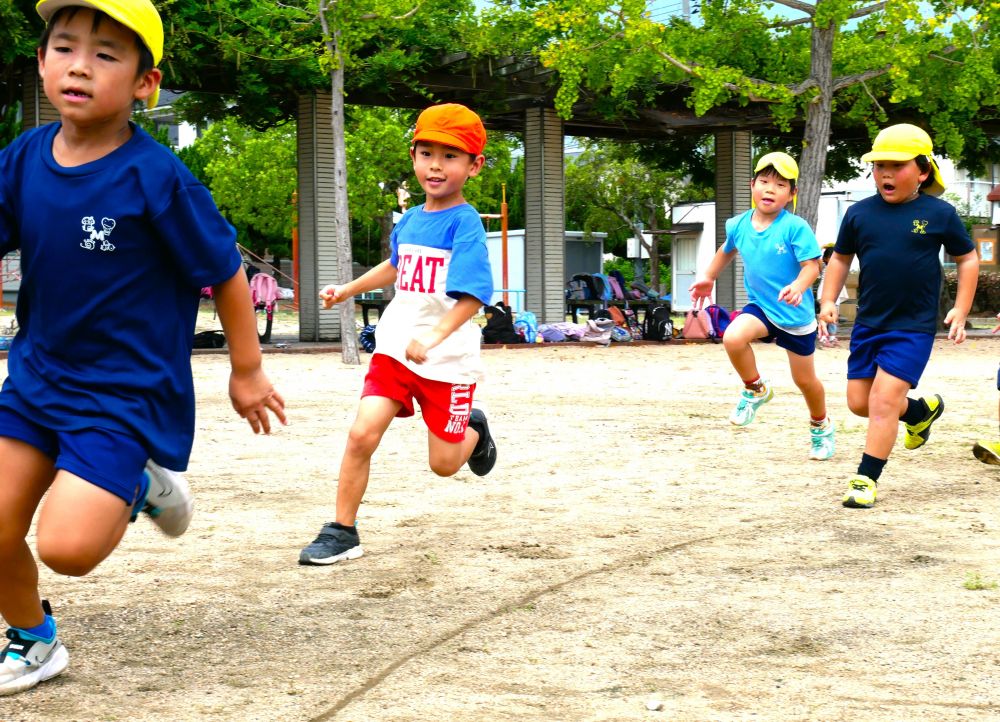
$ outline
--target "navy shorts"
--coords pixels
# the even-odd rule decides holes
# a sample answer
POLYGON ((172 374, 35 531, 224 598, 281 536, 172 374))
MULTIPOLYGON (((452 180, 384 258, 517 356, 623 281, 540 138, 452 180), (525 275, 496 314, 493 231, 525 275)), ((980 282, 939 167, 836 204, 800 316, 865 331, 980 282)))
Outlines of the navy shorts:
POLYGON ((766 327, 768 335, 758 340, 768 343, 775 342, 777 346, 797 355, 804 356, 814 355, 817 335, 816 329, 807 334, 799 335, 792 334, 774 325, 766 316, 762 309, 755 304, 748 304, 742 309, 742 313, 748 313, 761 321, 766 327))
POLYGON ((878 369, 909 383, 912 388, 916 388, 930 357, 934 340, 934 334, 892 330, 878 330, 866 326, 855 324, 851 336, 847 379, 861 379, 874 378, 878 369))
POLYGON ((9 408, 0 407, 0 435, 24 442, 36 448, 54 461, 55 468, 67 471, 123 499, 126 504, 133 504, 149 454, 135 438, 123 433, 99 428, 92 428, 76 431, 56 431, 43 427, 9 408))

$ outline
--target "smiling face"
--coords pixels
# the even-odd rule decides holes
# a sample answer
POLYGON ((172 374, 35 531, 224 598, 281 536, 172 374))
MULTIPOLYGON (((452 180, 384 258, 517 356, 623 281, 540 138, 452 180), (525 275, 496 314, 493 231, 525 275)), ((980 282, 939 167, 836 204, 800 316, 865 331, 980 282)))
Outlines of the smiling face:
POLYGON ((473 156, 469 153, 454 147, 435 142, 417 141, 410 152, 416 177, 426 194, 425 210, 430 211, 443 210, 464 202, 462 191, 464 184, 468 178, 478 175, 485 160, 482 155, 473 156))
POLYGON ((922 172, 916 161, 912 159, 907 161, 874 161, 872 173, 878 192, 886 202, 895 204, 904 203, 917 197, 921 183, 928 178, 929 172, 922 172))
POLYGON ((98 17, 92 9, 81 8, 72 12, 62 12, 54 19, 45 47, 38 49, 39 70, 46 96, 59 112, 64 124, 73 124, 83 129, 108 124, 119 125, 128 121, 134 99, 145 100, 157 87, 161 71, 154 69, 139 73, 139 49, 135 33, 105 16, 98 17))
POLYGON ((774 217, 789 203, 796 193, 790 181, 782 176, 772 169, 764 169, 751 182, 752 199, 757 213, 763 217, 774 217))

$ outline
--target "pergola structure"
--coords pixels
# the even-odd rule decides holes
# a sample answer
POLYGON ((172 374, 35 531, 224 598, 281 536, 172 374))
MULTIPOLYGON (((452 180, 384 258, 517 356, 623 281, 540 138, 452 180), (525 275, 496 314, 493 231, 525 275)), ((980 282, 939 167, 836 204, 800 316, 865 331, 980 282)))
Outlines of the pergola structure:
MULTIPOLYGON (((511 58, 474 61, 464 53, 444 57, 435 70, 422 76, 419 87, 392 84, 382 93, 351 92, 350 101, 355 104, 415 108, 428 106, 428 94, 436 102, 460 102, 477 110, 488 129, 521 133, 523 139, 526 171, 525 303, 544 323, 564 320, 564 139, 566 135, 638 140, 668 136, 677 133, 714 133, 716 149, 716 246, 724 243, 724 220, 749 207, 752 131, 774 128, 765 106, 726 107, 698 117, 683 103, 687 90, 682 86, 666 89, 658 106, 643 108, 631 118, 610 121, 586 97, 575 107, 572 120, 562 120, 554 110, 555 83, 552 71, 542 68, 534 58, 511 58)), ((329 90, 300 95, 297 114, 298 142, 299 292, 302 299, 316 298, 320 287, 337 279, 340 266, 333 234, 332 105, 329 90)), ((338 341, 341 335, 339 313, 321 311, 318 302, 300 304, 300 341, 338 341)), ((59 119, 45 97, 34 74, 25 81, 23 124, 25 129, 59 119)), ((717 285, 717 302, 733 309, 744 302, 741 264, 729 265, 717 285)))

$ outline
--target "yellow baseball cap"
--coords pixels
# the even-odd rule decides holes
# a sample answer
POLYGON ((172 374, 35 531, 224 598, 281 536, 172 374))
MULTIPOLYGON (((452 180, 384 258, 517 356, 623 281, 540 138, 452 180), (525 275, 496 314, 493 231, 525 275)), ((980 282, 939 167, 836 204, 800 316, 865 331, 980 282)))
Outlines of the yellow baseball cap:
POLYGON ((761 157, 754 169, 755 174, 771 165, 780 175, 788 180, 796 180, 799 175, 799 169, 795 159, 786 153, 778 151, 769 153, 761 157))
MULTIPOLYGON (((36 11, 47 24, 55 13, 62 8, 72 6, 90 8, 104 13, 136 33, 149 50, 153 59, 154 66, 159 64, 163 56, 164 35, 161 18, 150 0, 39 0, 36 6, 36 11)), ((159 93, 158 86, 147 100, 147 107, 152 108, 157 105, 159 93)))
MULTIPOLYGON (((769 166, 774 168, 776 172, 787 180, 797 180, 799 173, 797 162, 789 154, 779 151, 766 154, 759 159, 754 169, 755 175, 769 166)), ((793 212, 797 209, 797 194, 792 196, 793 212)), ((751 202, 752 207, 756 206, 751 202)))
POLYGON ((872 145, 872 150, 862 156, 861 161, 865 163, 879 161, 909 161, 920 155, 926 156, 930 162, 933 183, 923 190, 927 193, 935 196, 943 193, 945 186, 936 161, 932 158, 933 146, 931 138, 923 129, 911 124, 898 124, 885 128, 879 132, 872 145))

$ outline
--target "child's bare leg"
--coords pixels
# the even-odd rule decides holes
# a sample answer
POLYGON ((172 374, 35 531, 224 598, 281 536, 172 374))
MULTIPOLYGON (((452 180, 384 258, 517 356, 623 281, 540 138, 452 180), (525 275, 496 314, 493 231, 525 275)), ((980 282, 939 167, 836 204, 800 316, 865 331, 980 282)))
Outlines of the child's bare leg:
POLYGON ((0 614, 9 626, 28 628, 41 624, 44 620, 38 589, 38 569, 26 539, 35 511, 51 481, 54 471, 51 459, 29 444, 0 436, 0 588, 4 589, 0 597, 0 614))
POLYGON ((821 419, 826 416, 825 391, 822 383, 815 372, 814 355, 802 356, 789 351, 788 355, 791 374, 794 382, 802 393, 805 400, 811 417, 815 419, 821 419))
MULTIPOLYGON (((84 576, 95 568, 114 551, 124 535, 132 513, 132 504, 113 493, 64 470, 58 470, 39 515, 37 531, 38 558, 55 572, 70 576, 84 576)), ((135 493, 139 491, 137 481, 135 493)))
POLYGON ((867 403, 867 415, 869 419, 865 449, 866 454, 881 459, 887 459, 895 443, 898 432, 900 416, 907 410, 907 394, 911 388, 909 383, 879 369, 870 385, 869 397, 867 403))
POLYGON ((458 443, 446 441, 428 431, 428 450, 430 467, 438 476, 450 476, 457 472, 468 460, 472 454, 479 440, 480 434, 470 426, 466 430, 464 439, 458 443))
POLYGON ((727 328, 723 340, 724 347, 734 368, 744 382, 751 381, 760 377, 754 354, 751 348, 751 342, 767 335, 767 327, 757 318, 748 313, 739 315, 727 328))
POLYGON ((402 406, 400 402, 388 398, 375 396, 366 396, 361 399, 356 418, 350 430, 347 443, 341 465, 337 491, 336 508, 336 522, 349 527, 354 526, 358 509, 366 489, 369 478, 371 458, 390 424, 402 406))

